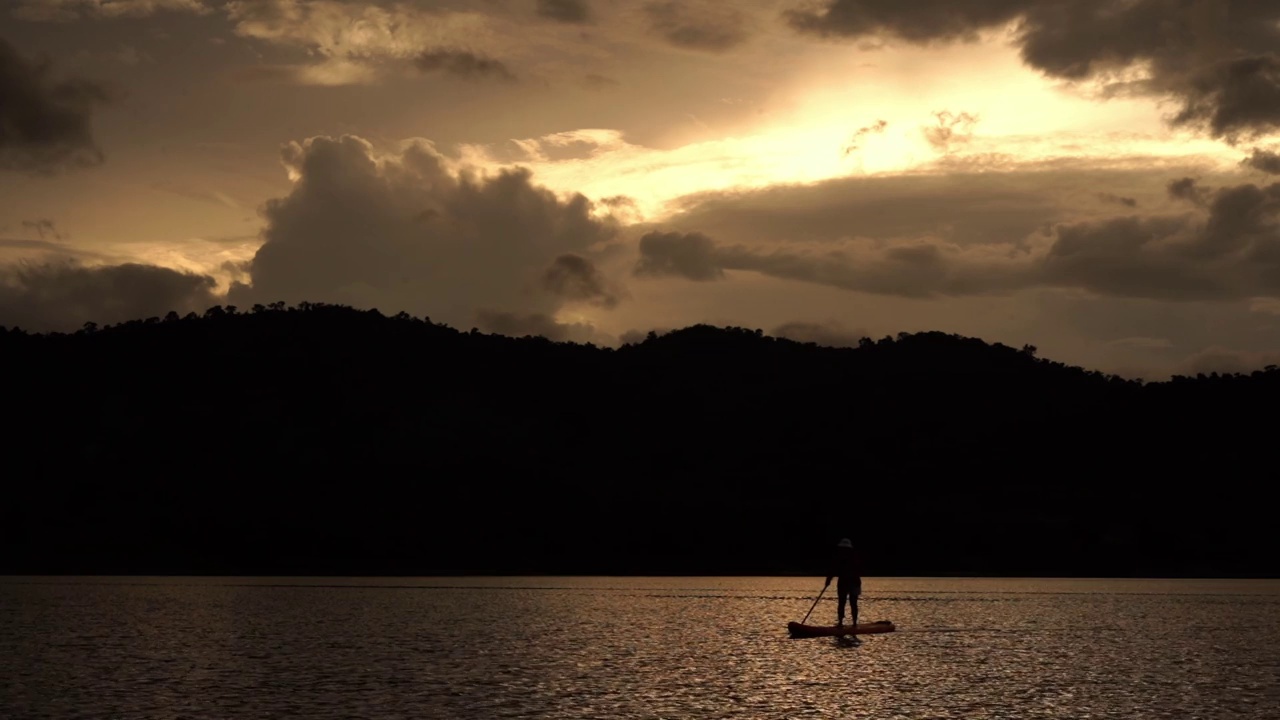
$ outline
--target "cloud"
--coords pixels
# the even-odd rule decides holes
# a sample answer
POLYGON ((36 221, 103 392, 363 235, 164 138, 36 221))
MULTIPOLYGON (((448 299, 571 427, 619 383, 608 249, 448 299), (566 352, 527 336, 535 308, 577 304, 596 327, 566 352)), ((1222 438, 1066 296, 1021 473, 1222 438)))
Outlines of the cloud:
POLYGON ((585 24, 591 21, 591 13, 585 0, 537 0, 536 12, 540 16, 558 22, 570 24, 585 24))
POLYGON ((898 40, 917 45, 974 41, 989 32, 1011 29, 1025 63, 1052 78, 1072 82, 1094 82, 1107 94, 1132 94, 1175 99, 1181 106, 1168 120, 1175 126, 1192 127, 1229 142, 1273 132, 1280 127, 1280 3, 1257 0, 1230 2, 1184 2, 1180 0, 1081 0, 1070 2, 1039 0, 922 0, 914 3, 897 0, 827 0, 814 6, 786 10, 783 17, 793 30, 818 37, 857 40, 898 40))
POLYGON ((314 60, 307 66, 274 66, 263 71, 266 79, 283 79, 315 86, 372 83, 384 73, 417 66, 420 71, 439 71, 470 78, 489 77, 504 78, 511 73, 502 63, 488 58, 485 47, 494 45, 490 17, 484 13, 403 3, 389 4, 327 0, 230 0, 223 8, 237 35, 282 46, 302 49, 314 60), (461 37, 474 47, 462 49, 453 46, 461 37))
POLYGON ((1171 198, 1182 200, 1196 204, 1203 204, 1206 200, 1210 190, 1198 185, 1198 181, 1191 177, 1183 177, 1169 182, 1167 186, 1168 193, 1171 198))
POLYGON ((965 250, 952 245, 925 241, 893 244, 878 248, 872 243, 850 243, 834 248, 819 248, 790 245, 787 249, 761 249, 739 245, 719 246, 705 236, 691 234, 664 238, 665 242, 642 245, 640 258, 635 269, 636 276, 675 276, 701 280, 718 278, 727 270, 750 271, 777 278, 830 286, 843 289, 921 299, 947 295, 1002 293, 1027 285, 1024 262, 1002 257, 1003 253, 980 249, 965 250))
POLYGON ((221 206, 234 210, 241 210, 241 205, 235 199, 216 189, 205 189, 193 187, 171 181, 155 181, 148 186, 157 191, 169 193, 190 199, 221 206))
POLYGON ((560 323, 547 314, 539 313, 523 314, 482 309, 476 312, 475 320, 479 328, 490 333, 513 337, 540 336, 555 342, 565 342, 609 344, 611 339, 599 334, 590 323, 560 323))
POLYGON ((5 39, 0 39, 0 169, 37 174, 51 174, 67 169, 97 166, 105 159, 91 132, 90 119, 95 106, 110 101, 110 96, 105 88, 89 81, 75 78, 58 81, 49 78, 49 64, 26 61, 5 39))
POLYGON ((1069 170, 1036 172, 974 172, 841 178, 803 185, 778 185, 750 191, 707 192, 688 196, 672 206, 677 229, 759 245, 774 243, 839 243, 851 238, 898 239, 942 238, 957 244, 1016 243, 1053 221, 1079 218, 1077 212, 1064 206, 1064 198, 1074 194, 1124 186, 1131 181, 1151 181, 1140 174, 1069 170))
MULTIPOLYGON (((1185 180, 1170 183, 1171 193, 1203 200, 1186 214, 1132 215, 1050 224, 1035 234, 976 244, 957 242, 954 237, 875 237, 724 244, 701 232, 653 232, 642 237, 633 273, 638 277, 681 277, 692 280, 719 279, 732 270, 874 294, 914 298, 1002 294, 1030 288, 1068 288, 1108 296, 1183 301, 1218 301, 1280 296, 1280 182, 1269 186, 1246 184, 1210 189, 1185 180)), ((753 208, 749 193, 738 207, 753 208)), ((763 225, 760 210, 748 221, 763 225)))
POLYGON ((215 284, 214 278, 150 265, 130 264, 87 267, 71 260, 43 263, 19 263, 0 267, 0 325, 38 332, 77 330, 86 322, 109 324, 163 315, 172 310, 182 314, 202 311, 219 302, 213 291, 215 284))
POLYGON ((632 273, 638 277, 654 277, 675 276, 696 281, 718 280, 724 278, 724 269, 716 256, 716 249, 713 240, 702 233, 650 232, 639 239, 639 258, 632 273))
POLYGON ((1280 174, 1280 154, 1274 152, 1258 149, 1254 149, 1251 156, 1242 161, 1242 165, 1270 174, 1280 174))
POLYGON ((492 78, 510 82, 517 79, 502 62, 466 51, 458 50, 439 49, 420 53, 412 62, 422 72, 441 72, 468 80, 476 80, 492 78))
POLYGON ((861 339, 870 336, 866 330, 859 328, 848 328, 836 322, 815 322, 793 321, 778 326, 769 334, 802 343, 814 343, 820 346, 841 348, 857 347, 861 339))
POLYGON ((1213 346, 1202 350, 1183 360, 1173 372, 1186 376, 1215 373, 1224 374, 1240 373, 1245 374, 1274 365, 1280 365, 1280 351, 1252 351, 1236 350, 1217 346, 1213 346))
POLYGON ((921 131, 927 142, 939 152, 949 152, 952 145, 967 143, 972 137, 972 128, 978 121, 977 117, 966 112, 956 115, 947 110, 933 113, 937 120, 937 124, 933 126, 924 126, 921 131))
POLYGON ((543 274, 543 287, 548 291, 566 300, 584 302, 608 309, 616 307, 620 301, 619 292, 613 285, 595 266, 591 261, 578 255, 570 253, 557 257, 543 274))
POLYGON ((238 305, 281 300, 343 303, 393 313, 401 310, 457 326, 469 326, 478 310, 552 315, 570 299, 581 300, 599 276, 590 272, 560 275, 561 284, 547 288, 547 273, 567 254, 588 260, 617 234, 617 223, 610 217, 595 217, 595 206, 581 194, 561 197, 533 183, 529 171, 520 168, 486 176, 441 155, 428 140, 415 140, 395 152, 377 152, 367 140, 352 136, 313 138, 286 146, 281 156, 295 186, 290 194, 265 204, 263 242, 250 264, 252 283, 232 285, 229 298, 238 305))
POLYGON ((887 121, 881 119, 869 126, 863 127, 855 132, 851 140, 844 150, 844 154, 848 155, 858 150, 863 137, 872 133, 882 133, 888 125, 887 121))
POLYGON ((745 15, 726 4, 722 6, 708 5, 695 5, 677 0, 662 0, 645 4, 643 9, 648 18, 651 30, 659 34, 671 44, 682 48, 710 52, 725 52, 745 42, 748 35, 745 15))
POLYGON ((202 0, 17 0, 17 7, 12 10, 13 16, 23 20, 39 22, 63 22, 86 18, 142 18, 164 11, 206 14, 211 10, 202 0))
POLYGON ((44 218, 33 221, 26 220, 22 221, 22 227, 34 231, 42 241, 47 237, 51 237, 56 240, 60 240, 64 239, 64 235, 57 230, 55 223, 51 219, 44 218))

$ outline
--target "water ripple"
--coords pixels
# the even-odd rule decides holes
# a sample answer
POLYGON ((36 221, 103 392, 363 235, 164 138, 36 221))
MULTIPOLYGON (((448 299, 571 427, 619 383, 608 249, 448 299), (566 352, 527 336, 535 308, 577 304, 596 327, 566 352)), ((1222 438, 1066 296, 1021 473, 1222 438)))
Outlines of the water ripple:
MULTIPOLYGON (((860 618, 894 620, 900 631, 844 643, 826 639, 790 640, 784 625, 804 615, 821 583, 810 578, 376 579, 0 579, 0 717, 9 718, 606 718, 655 720, 681 718, 1280 718, 1280 583, 1155 581, 867 580, 860 618)), ((831 622, 836 609, 823 599, 810 621, 831 622)))

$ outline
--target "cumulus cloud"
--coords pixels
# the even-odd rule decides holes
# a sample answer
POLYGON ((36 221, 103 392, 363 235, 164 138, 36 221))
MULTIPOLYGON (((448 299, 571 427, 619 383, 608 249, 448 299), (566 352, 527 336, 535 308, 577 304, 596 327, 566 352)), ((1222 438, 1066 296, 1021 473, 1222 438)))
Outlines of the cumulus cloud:
POLYGON ((1260 149, 1254 149, 1250 157, 1246 158, 1241 164, 1269 174, 1280 174, 1280 154, 1273 152, 1260 149))
POLYGON ((1056 223, 1037 235, 999 243, 963 244, 940 238, 864 239, 776 244, 723 244, 702 233, 656 232, 642 237, 634 274, 641 277, 682 277, 693 280, 718 279, 728 270, 750 271, 769 276, 869 293, 914 298, 994 294, 1039 287, 1071 288, 1109 296, 1171 300, 1233 300, 1280 296, 1280 183, 1267 186, 1247 184, 1211 189, 1184 180, 1170 183, 1171 194, 1202 199, 1186 214, 1118 216, 1097 220, 1056 223))
POLYGON ((539 16, 559 22, 570 24, 585 24, 591 20, 591 13, 585 0, 537 0, 536 12, 539 16))
POLYGON ((593 252, 615 236, 618 224, 610 217, 596 218, 593 204, 581 194, 563 198, 533 183, 529 171, 518 169, 487 176, 448 160, 426 140, 413 141, 397 152, 381 153, 361 137, 316 137, 286 146, 282 157, 295 186, 289 195, 266 203, 263 243, 249 266, 253 283, 233 284, 229 298, 238 305, 281 300, 343 303, 395 313, 402 310, 460 327, 472 324, 477 310, 551 316, 568 300, 599 300, 590 283, 604 281, 584 265, 561 260, 566 254, 589 260, 593 252), (547 274, 560 263, 561 272, 549 286, 547 274))
POLYGON ((213 293, 216 283, 212 277, 143 264, 127 264, 86 267, 73 260, 41 263, 17 263, 0 267, 0 325, 21 328, 31 332, 70 331, 78 329, 86 322, 109 324, 164 315, 169 312, 201 312, 220 301, 213 293))
POLYGON ((920 44, 973 41, 986 32, 1012 28, 1025 63, 1055 79, 1099 82, 1107 92, 1175 98, 1181 105, 1169 120, 1175 125, 1194 127, 1230 142, 1280 129, 1280 4, 1266 0, 1222 0, 1218 2, 1185 2, 1181 0, 1075 0, 1066 3, 1053 0, 921 0, 913 3, 896 0, 825 0, 814 5, 786 10, 784 19, 795 31, 821 37, 861 40, 885 38, 920 44))
POLYGON ((48 63, 29 61, 20 56, 12 45, 0 37, 0 169, 45 174, 72 168, 95 166, 103 163, 104 157, 91 132, 90 121, 94 107, 110 101, 110 95, 102 86, 83 79, 53 80, 48 63))
POLYGON ((740 11, 733 8, 727 3, 723 5, 698 5, 677 0, 663 0, 645 3, 643 9, 649 21, 651 30, 660 35, 672 45, 688 49, 711 52, 724 52, 744 43, 748 35, 746 16, 740 11))

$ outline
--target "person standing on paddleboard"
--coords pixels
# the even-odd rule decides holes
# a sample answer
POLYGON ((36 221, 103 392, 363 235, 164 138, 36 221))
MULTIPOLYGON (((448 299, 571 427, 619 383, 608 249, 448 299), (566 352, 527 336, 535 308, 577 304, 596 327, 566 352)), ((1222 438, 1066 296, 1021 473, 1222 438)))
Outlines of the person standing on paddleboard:
POLYGON ((846 600, 849 605, 852 625, 857 625, 858 611, 858 598, 861 592, 861 560, 850 539, 844 538, 838 543, 826 581, 826 586, 830 585, 832 579, 837 577, 838 611, 837 626, 842 626, 845 613, 846 600))

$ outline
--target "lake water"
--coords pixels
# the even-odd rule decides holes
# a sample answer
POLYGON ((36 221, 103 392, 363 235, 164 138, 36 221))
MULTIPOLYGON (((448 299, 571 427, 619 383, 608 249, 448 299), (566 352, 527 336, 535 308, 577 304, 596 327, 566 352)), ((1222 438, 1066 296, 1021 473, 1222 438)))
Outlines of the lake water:
MULTIPOLYGON (((42 718, 648 718, 1072 718, 1280 718, 1280 581, 865 579, 860 621, 893 620, 899 632, 863 637, 859 645, 842 644, 830 638, 791 640, 785 623, 803 618, 821 587, 822 578, 10 578, 0 578, 0 717, 15 720, 42 718)), ((834 584, 809 622, 835 622, 834 584)))

